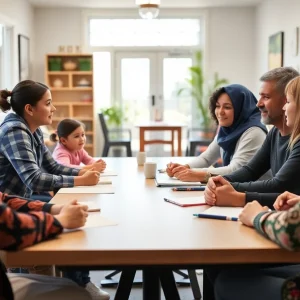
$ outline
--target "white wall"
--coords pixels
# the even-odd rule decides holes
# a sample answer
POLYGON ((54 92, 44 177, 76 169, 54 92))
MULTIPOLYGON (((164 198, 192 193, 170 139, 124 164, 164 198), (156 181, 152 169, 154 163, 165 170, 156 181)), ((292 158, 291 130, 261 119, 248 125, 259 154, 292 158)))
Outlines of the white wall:
POLYGON ((48 53, 57 53, 59 49, 59 46, 69 46, 81 45, 81 34, 82 30, 81 13, 81 9, 77 8, 35 8, 35 35, 37 43, 35 51, 35 60, 33 76, 35 80, 44 82, 45 80, 44 76, 45 68, 45 55, 48 53))
MULTIPOLYGON (((18 81, 18 33, 29 37, 30 41, 30 54, 31 60, 30 64, 31 68, 31 75, 32 73, 32 66, 34 62, 35 37, 34 34, 34 11, 33 7, 29 4, 28 0, 0 0, 0 22, 13 27, 13 84, 15 85, 18 81)), ((12 88, 11 86, 6 88, 12 88)))
MULTIPOLYGON (((254 86, 255 79, 253 75, 255 65, 253 62, 255 58, 254 50, 255 46, 253 42, 255 34, 253 24, 255 20, 255 8, 214 8, 208 10, 208 18, 207 37, 208 47, 206 48, 208 61, 206 63, 207 68, 211 73, 217 71, 232 82, 238 82, 246 85, 250 88, 254 86)), ((71 9, 37 8, 35 11, 35 35, 38 42, 35 53, 35 59, 34 77, 38 80, 44 80, 44 57, 46 53, 57 52, 60 45, 77 45, 81 43, 83 39, 82 34, 82 10, 78 8, 71 9)))
POLYGON ((230 83, 239 83, 244 85, 251 90, 255 87, 254 82, 255 84, 255 45, 254 41, 255 33, 255 29, 253 25, 255 20, 255 8, 214 8, 209 10, 208 20, 207 41, 208 44, 206 49, 208 57, 207 65, 210 72, 218 71, 221 76, 228 78, 230 83))
POLYGON ((257 80, 256 85, 259 86, 259 82, 258 80, 261 75, 268 70, 268 40, 269 36, 280 31, 284 31, 284 66, 291 66, 297 68, 300 72, 300 54, 296 57, 291 54, 291 42, 293 38, 293 31, 296 27, 300 27, 300 21, 299 17, 300 7, 300 0, 266 0, 257 8, 256 21, 256 55, 257 59, 256 62, 257 66, 256 70, 257 72, 256 76, 257 80))

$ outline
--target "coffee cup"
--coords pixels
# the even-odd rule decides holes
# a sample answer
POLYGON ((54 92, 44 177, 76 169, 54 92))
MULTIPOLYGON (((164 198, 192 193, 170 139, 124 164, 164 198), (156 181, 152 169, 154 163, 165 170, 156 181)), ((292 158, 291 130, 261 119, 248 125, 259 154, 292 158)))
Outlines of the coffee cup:
POLYGON ((144 165, 144 164, 146 161, 146 152, 138 152, 136 157, 137 159, 137 163, 139 166, 144 165))
POLYGON ((154 162, 145 162, 144 165, 144 170, 145 178, 148 179, 154 179, 156 176, 156 172, 157 164, 154 162))

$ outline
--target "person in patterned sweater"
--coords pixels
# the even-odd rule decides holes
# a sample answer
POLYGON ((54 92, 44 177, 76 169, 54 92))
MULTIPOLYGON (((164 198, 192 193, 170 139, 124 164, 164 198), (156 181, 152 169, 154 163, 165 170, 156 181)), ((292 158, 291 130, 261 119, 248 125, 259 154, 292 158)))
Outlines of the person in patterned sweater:
MULTIPOLYGON (((76 199, 65 205, 55 205, 36 200, 31 200, 17 196, 4 194, 0 191, 0 249, 10 251, 19 250, 45 240, 53 238, 62 232, 63 228, 71 229, 80 227, 84 225, 88 215, 87 210, 87 206, 77 204, 76 199)), ((41 299, 85 299, 91 299, 89 293, 70 279, 30 274, 6 274, 3 264, 0 268, 0 299, 30 300, 41 299)))
MULTIPOLYGON (((239 267, 234 270, 226 270, 222 271, 215 277, 214 284, 215 300, 234 300, 241 299, 242 294, 244 300, 252 299, 293 300, 300 299, 300 265, 293 265, 277 266, 276 265, 269 267, 243 270, 239 267)), ((278 196, 274 204, 275 211, 270 211, 267 206, 263 206, 256 201, 248 203, 244 208, 239 218, 242 223, 248 226, 253 227, 260 233, 283 248, 292 251, 300 251, 300 197, 295 194, 289 192, 285 192, 278 196)), ((300 76, 290 81, 285 90, 287 101, 284 107, 286 123, 292 130, 288 146, 289 150, 293 149, 300 138, 300 76)))

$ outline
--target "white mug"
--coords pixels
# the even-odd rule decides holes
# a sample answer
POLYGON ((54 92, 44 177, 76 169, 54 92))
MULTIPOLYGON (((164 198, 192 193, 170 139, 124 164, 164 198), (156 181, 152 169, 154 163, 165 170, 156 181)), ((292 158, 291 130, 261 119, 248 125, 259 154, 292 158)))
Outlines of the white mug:
POLYGON ((156 170, 157 164, 154 162, 145 162, 144 166, 144 170, 145 178, 148 179, 154 179, 156 176, 156 170))
POLYGON ((136 157, 137 159, 137 164, 140 165, 144 165, 144 164, 146 161, 146 152, 138 152, 136 157))

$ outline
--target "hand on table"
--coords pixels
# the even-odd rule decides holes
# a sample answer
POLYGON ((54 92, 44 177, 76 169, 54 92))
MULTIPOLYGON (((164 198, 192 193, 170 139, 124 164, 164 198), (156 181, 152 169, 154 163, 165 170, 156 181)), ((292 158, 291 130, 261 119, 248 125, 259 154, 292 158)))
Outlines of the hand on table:
POLYGON ((254 219, 260 212, 267 211, 270 209, 266 206, 262 207, 257 201, 253 201, 246 204, 246 205, 239 216, 239 220, 245 225, 251 227, 255 226, 254 225, 254 219))
POLYGON ((171 163, 167 164, 167 166, 166 171, 169 177, 174 177, 174 169, 178 167, 188 168, 180 164, 176 163, 169 162, 171 163))
POLYGON ((180 166, 173 169, 174 177, 182 181, 191 182, 200 182, 204 180, 206 173, 207 172, 197 171, 193 170, 188 168, 184 166, 180 166))
POLYGON ((60 222, 63 227, 68 229, 72 229, 84 226, 86 222, 88 215, 87 211, 89 206, 85 205, 81 205, 77 204, 77 200, 73 200, 68 203, 64 205, 63 206, 60 212, 56 217, 56 219, 60 222))

